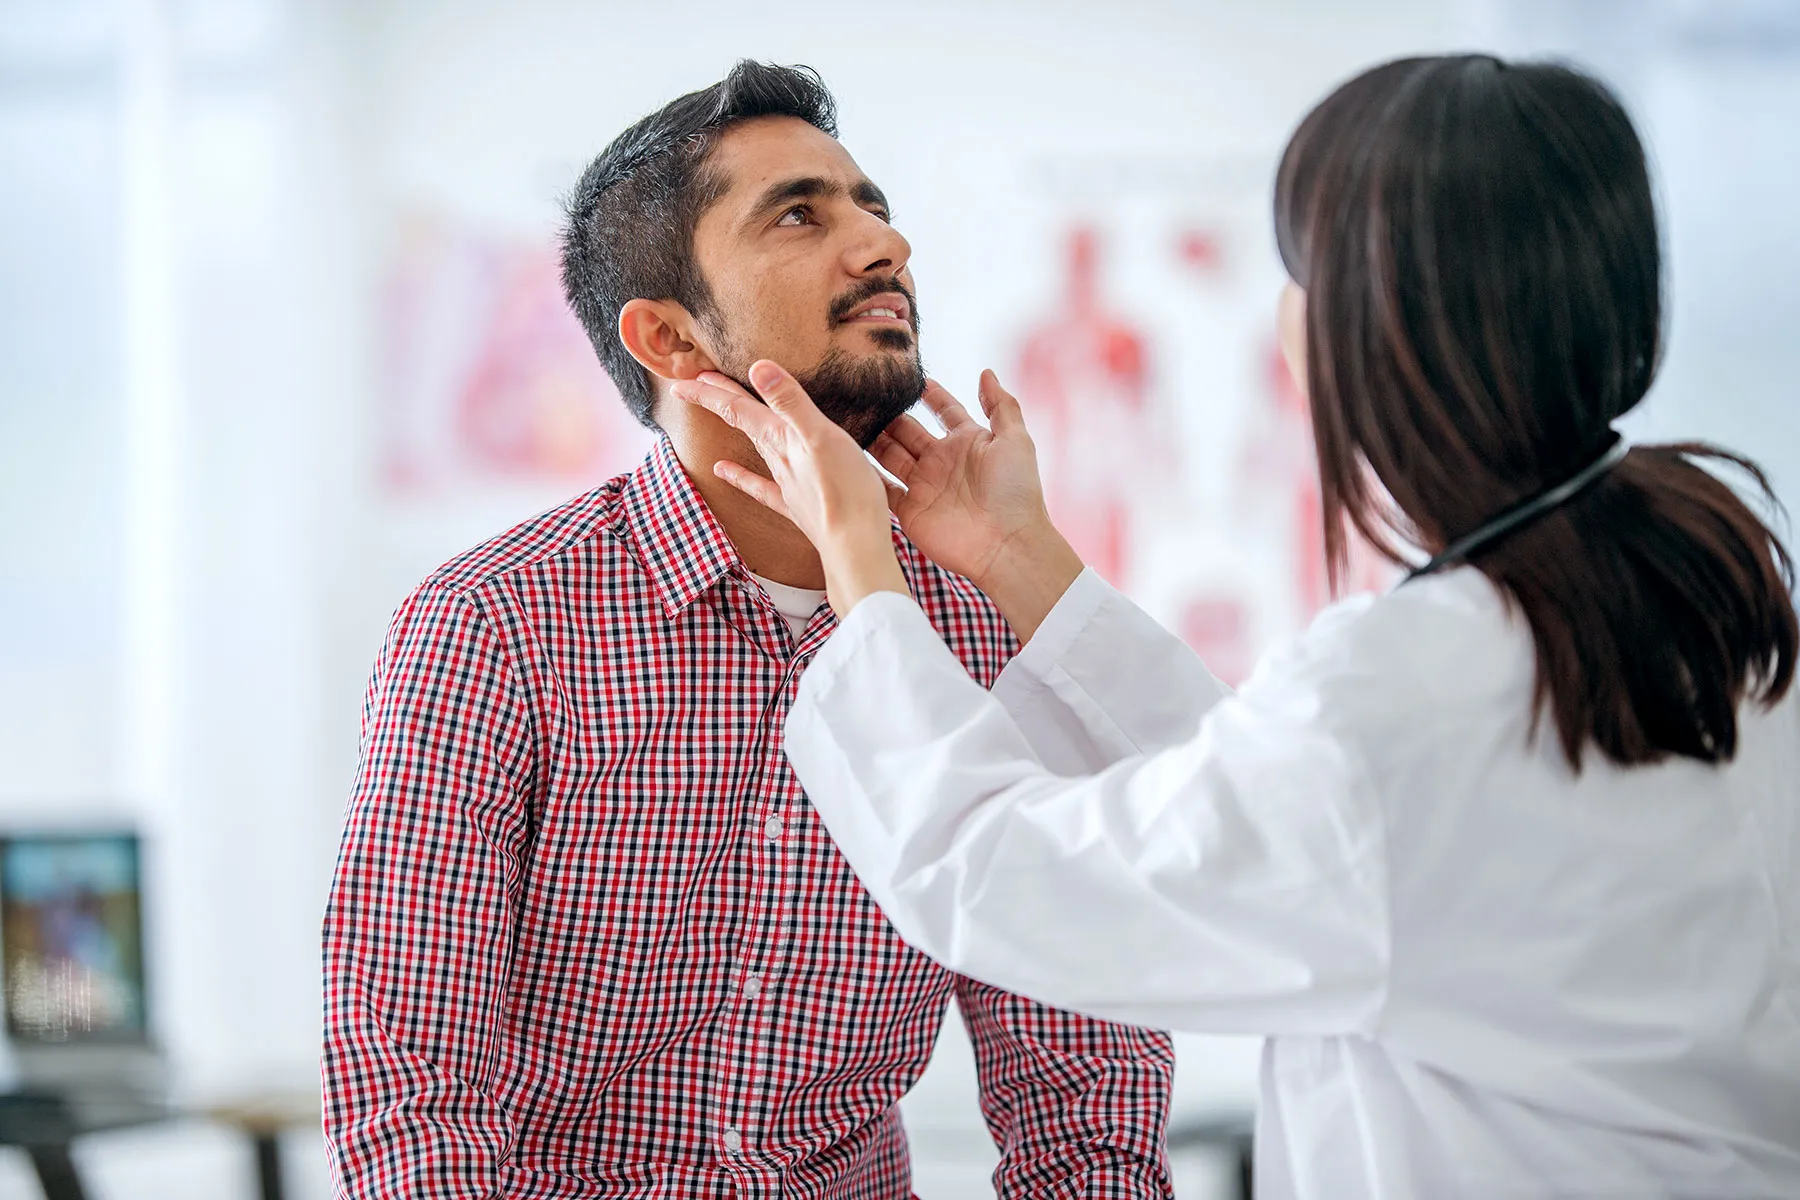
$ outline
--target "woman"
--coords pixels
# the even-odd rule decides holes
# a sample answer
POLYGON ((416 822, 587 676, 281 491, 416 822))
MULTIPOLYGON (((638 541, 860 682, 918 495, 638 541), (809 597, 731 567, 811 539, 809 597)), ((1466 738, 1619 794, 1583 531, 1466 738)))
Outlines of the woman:
POLYGON ((1047 523, 1019 407, 984 375, 990 434, 935 388, 942 440, 904 419, 874 449, 907 490, 888 493, 854 445, 771 363, 752 369, 766 409, 716 376, 683 390, 749 434, 774 480, 721 463, 720 474, 799 523, 820 550, 840 628, 810 667, 788 725, 787 753, 844 853, 903 936, 953 969, 1073 1010, 1182 1030, 1267 1034, 1257 1155, 1261 1194, 1311 1197, 1800 1196, 1800 813, 1800 705, 1789 692, 1799 643, 1789 559, 1772 533, 1703 463, 1752 464, 1700 445, 1625 447, 1611 426, 1649 390, 1661 345, 1658 239, 1643 150, 1622 109, 1600 84, 1562 67, 1461 57, 1397 61, 1352 80, 1307 117, 1286 152, 1275 189, 1279 242, 1293 282, 1280 304, 1284 346, 1312 405, 1331 568, 1343 565, 1348 523, 1400 562, 1410 542, 1430 559, 1389 594, 1337 604, 1231 697, 1179 642, 1093 576, 1047 523), (970 681, 908 596, 890 542, 889 503, 915 543, 986 590, 1027 644, 989 694, 970 681))

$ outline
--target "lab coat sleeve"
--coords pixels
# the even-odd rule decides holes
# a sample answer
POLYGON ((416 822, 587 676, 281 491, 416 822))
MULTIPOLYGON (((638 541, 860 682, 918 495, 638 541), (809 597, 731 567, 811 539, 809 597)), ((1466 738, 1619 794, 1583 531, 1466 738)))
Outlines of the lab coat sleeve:
POLYGON ((1042 764, 1008 711, 970 679, 909 597, 883 593, 859 603, 810 668, 787 722, 786 753, 840 849, 903 938, 953 971, 1061 1008, 1118 1021, 1197 1032, 1321 1035, 1372 1030, 1385 994, 1388 940, 1383 823, 1354 752, 1320 725, 1318 696, 1275 677, 1212 708, 1190 739, 1156 754, 1126 758, 1094 776, 1060 778, 1042 764))
POLYGON ((1126 757, 1167 748, 1193 738, 1203 715, 1231 691, 1206 669, 1199 655, 1090 569, 1079 576, 995 682, 991 693, 1013 718, 1041 761, 1058 775, 1090 774, 1126 757))

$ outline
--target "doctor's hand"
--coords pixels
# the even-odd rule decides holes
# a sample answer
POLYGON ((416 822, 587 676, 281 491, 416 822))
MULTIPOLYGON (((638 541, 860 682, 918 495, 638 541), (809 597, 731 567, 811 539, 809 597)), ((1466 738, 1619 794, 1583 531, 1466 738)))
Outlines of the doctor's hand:
POLYGON ((879 590, 910 594, 895 555, 889 512, 889 487, 852 437, 821 413, 791 374, 769 360, 759 360, 750 367, 749 379, 763 399, 761 404, 725 375, 711 372, 673 386, 675 396, 707 409, 747 436, 770 473, 769 479, 737 463, 722 460, 713 467, 719 477, 792 522, 807 536, 821 556, 830 604, 842 619, 866 596, 879 590))
POLYGON ((1082 570, 1082 562, 1049 520, 1034 447, 1017 400, 1001 387, 993 371, 984 371, 980 383, 980 398, 991 427, 979 425, 947 390, 934 382, 928 385, 922 400, 944 426, 945 434, 937 438, 909 414, 896 419, 870 448, 878 462, 905 485, 905 492, 893 496, 893 509, 909 539, 940 566, 967 577, 991 597, 1021 640, 1028 640, 1049 610, 1082 570))

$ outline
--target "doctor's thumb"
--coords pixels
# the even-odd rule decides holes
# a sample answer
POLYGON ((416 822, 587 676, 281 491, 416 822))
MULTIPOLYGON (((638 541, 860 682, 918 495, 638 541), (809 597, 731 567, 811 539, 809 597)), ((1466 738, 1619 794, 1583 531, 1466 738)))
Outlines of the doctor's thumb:
POLYGON ((792 423, 799 423, 807 411, 813 407, 808 396, 797 380, 784 368, 771 360, 759 360, 750 366, 749 379, 769 408, 792 423))
POLYGON ((994 370, 986 369, 980 377, 979 396, 984 413, 988 416, 991 430, 997 435, 1028 435, 1022 409, 1017 399, 1002 387, 994 370))

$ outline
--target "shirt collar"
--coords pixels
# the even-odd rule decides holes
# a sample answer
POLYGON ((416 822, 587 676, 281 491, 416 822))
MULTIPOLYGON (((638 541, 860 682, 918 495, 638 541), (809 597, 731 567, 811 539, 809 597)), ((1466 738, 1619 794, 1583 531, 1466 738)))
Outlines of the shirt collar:
POLYGON ((673 618, 728 574, 746 575, 736 550, 688 476, 668 439, 662 436, 630 479, 622 497, 623 521, 667 616, 673 618))
MULTIPOLYGON (((667 437, 661 437, 629 480, 622 497, 624 527, 647 571, 666 615, 672 619, 729 574, 748 582, 751 576, 734 547, 686 472, 667 437)), ((902 573, 912 594, 918 595, 918 562, 896 519, 890 522, 902 573)))

